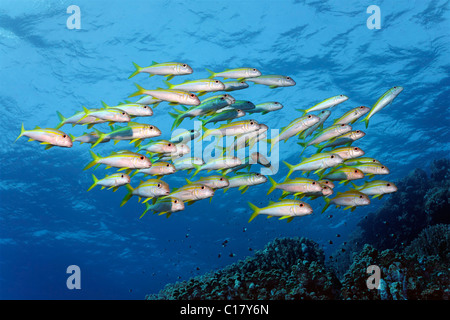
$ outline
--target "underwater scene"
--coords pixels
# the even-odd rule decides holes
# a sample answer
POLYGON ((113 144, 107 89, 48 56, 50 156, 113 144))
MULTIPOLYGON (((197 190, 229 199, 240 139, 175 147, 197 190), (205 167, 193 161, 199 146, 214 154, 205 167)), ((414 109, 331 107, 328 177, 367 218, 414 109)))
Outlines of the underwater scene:
MULTIPOLYGON (((289 0, 171 1, 1 0, 0 5, 0 64, 2 72, 0 91, 2 109, 0 215, 0 300, 11 300, 448 300, 450 296, 450 113, 450 5, 448 1, 321 1, 289 0)), ((202 310, 179 310, 192 315, 202 310)), ((264 307, 252 312, 265 313, 264 307)))

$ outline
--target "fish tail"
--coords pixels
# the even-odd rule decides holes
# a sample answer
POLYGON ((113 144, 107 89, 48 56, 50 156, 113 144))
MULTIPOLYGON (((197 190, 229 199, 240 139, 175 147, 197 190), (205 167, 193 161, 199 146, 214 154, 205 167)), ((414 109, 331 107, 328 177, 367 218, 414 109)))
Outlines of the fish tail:
POLYGON ((145 204, 146 208, 145 210, 139 218, 140 220, 147 212, 148 211, 150 210, 151 206, 147 201, 145 204))
MULTIPOLYGON (((168 113, 171 117, 175 119, 172 126, 172 130, 180 125, 184 118, 183 119, 182 114, 177 114, 169 112, 168 113)), ((180 111, 178 110, 177 110, 173 109, 178 112, 180 111)))
POLYGON ((61 127, 65 124, 66 118, 58 111, 57 110, 57 115, 60 121, 60 122, 55 128, 55 129, 59 129, 61 127))
POLYGON ((248 222, 251 222, 259 213, 261 209, 256 206, 253 204, 249 202, 248 203, 248 204, 253 211, 252 216, 251 214, 250 218, 248 222))
POLYGON ((99 180, 98 180, 94 174, 92 174, 92 177, 94 182, 87 191, 89 191, 96 186, 99 180))
POLYGON ((303 109, 296 109, 294 110, 298 111, 302 113, 302 117, 303 116, 307 113, 307 110, 303 109))
POLYGON ((210 79, 215 77, 215 72, 212 71, 212 70, 205 68, 207 72, 208 71, 210 74, 210 76, 208 78, 210 79))
POLYGON ((26 131, 24 128, 24 126, 22 122, 21 131, 19 135, 15 140, 14 143, 22 136, 23 136, 23 135, 26 131))
POLYGON ((369 122, 369 115, 367 115, 367 116, 363 118, 360 122, 364 122, 365 123, 365 127, 368 128, 369 122))
POLYGON ((171 89, 175 86, 168 81, 170 79, 166 80, 163 80, 163 82, 167 85, 168 89, 171 89))
POLYGON ((292 165, 284 161, 283 162, 289 169, 289 171, 285 179, 286 181, 290 175, 291 175, 294 170, 294 165, 292 165))
POLYGON ((327 210, 330 205, 331 200, 328 198, 324 198, 324 199, 326 203, 324 207, 321 212, 322 213, 323 213, 327 210))
POLYGON ((139 90, 129 96, 130 97, 138 96, 141 95, 145 94, 145 89, 141 86, 139 84, 135 83, 135 87, 139 90))
POLYGON ((94 160, 90 162, 83 170, 86 170, 92 167, 97 164, 97 163, 100 158, 100 157, 90 150, 91 155, 93 159, 94 160))
POLYGON ((191 178, 192 178, 201 170, 201 166, 196 164, 193 164, 193 167, 196 169, 194 173, 191 178))
POLYGON ((267 195, 271 193, 272 192, 274 191, 277 186, 277 184, 271 176, 267 176, 272 185, 270 189, 268 190, 267 195))
POLYGON ((142 69, 139 65, 134 62, 132 62, 134 66, 137 69, 127 78, 129 79, 133 77, 139 73, 140 73, 142 69))
POLYGON ((96 129, 94 129, 97 133, 98 134, 98 138, 94 144, 92 144, 91 148, 93 148, 103 141, 104 139, 107 135, 106 133, 103 133, 96 129))
POLYGON ((132 189, 131 185, 128 184, 126 185, 125 186, 128 191, 128 192, 123 199, 120 205, 121 206, 123 206, 126 202, 130 201, 128 200, 132 197, 133 187, 132 189))

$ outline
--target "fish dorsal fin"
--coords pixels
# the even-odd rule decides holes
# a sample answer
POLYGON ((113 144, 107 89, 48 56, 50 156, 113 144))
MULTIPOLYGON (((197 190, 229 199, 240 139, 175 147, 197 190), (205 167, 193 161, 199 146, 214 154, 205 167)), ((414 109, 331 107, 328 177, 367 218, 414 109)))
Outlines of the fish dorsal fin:
POLYGON ((35 129, 41 129, 41 127, 37 126, 36 125, 35 129))
POLYGON ((156 61, 152 61, 152 65, 151 63, 152 66, 158 64, 156 61))

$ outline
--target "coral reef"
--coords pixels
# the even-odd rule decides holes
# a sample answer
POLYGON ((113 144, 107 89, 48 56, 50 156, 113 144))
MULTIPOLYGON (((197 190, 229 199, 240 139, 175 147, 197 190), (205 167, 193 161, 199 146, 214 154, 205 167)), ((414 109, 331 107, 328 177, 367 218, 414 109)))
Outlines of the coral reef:
POLYGON ((268 243, 263 250, 257 251, 254 256, 235 263, 223 269, 190 279, 190 280, 168 285, 157 294, 149 295, 145 298, 150 300, 163 299, 184 299, 188 300, 197 299, 243 300, 256 299, 272 300, 279 299, 311 299, 316 300, 337 299, 340 285, 335 275, 327 270, 324 265, 324 253, 315 242, 304 238, 280 238, 268 243))

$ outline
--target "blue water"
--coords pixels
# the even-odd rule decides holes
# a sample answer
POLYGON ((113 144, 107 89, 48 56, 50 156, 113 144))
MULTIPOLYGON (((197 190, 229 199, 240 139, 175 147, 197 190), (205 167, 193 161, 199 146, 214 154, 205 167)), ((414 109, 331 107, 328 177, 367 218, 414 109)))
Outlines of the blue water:
MULTIPOLYGON (((448 1, 228 1, 29 1, 1 0, 0 5, 1 128, 0 247, 0 299, 143 299, 146 293, 156 293, 167 284, 225 266, 249 255, 277 236, 305 236, 321 244, 328 255, 333 249, 326 245, 331 237, 336 245, 345 240, 365 213, 376 210, 385 200, 373 202, 370 209, 358 209, 354 212, 330 210, 333 220, 319 213, 324 202, 319 199, 311 203, 316 210, 312 215, 295 219, 290 223, 260 216, 248 223, 251 212, 246 201, 263 206, 279 194, 266 195, 268 185, 254 186, 242 196, 238 190, 218 191, 212 201, 200 201, 169 218, 148 214, 139 220, 143 207, 134 197, 124 207, 118 207, 126 190, 112 192, 98 188, 85 192, 91 184, 91 171, 82 170, 90 160, 89 145, 74 143, 74 147, 45 150, 38 143, 22 138, 13 144, 23 122, 26 129, 57 126, 57 110, 67 117, 84 107, 99 108, 101 100, 115 105, 135 91, 134 81, 148 88, 162 86, 161 77, 129 76, 134 70, 132 61, 148 66, 153 61, 183 61, 194 68, 193 75, 172 79, 173 83, 209 76, 205 67, 216 71, 251 65, 266 74, 290 75, 296 82, 296 86, 276 89, 251 84, 248 89, 230 93, 236 98, 255 102, 280 101, 285 107, 277 112, 251 117, 273 128, 280 128, 299 115, 294 109, 307 108, 332 95, 344 94, 351 98, 336 109, 334 115, 359 105, 371 106, 388 88, 399 84, 405 88, 392 104, 372 118, 365 137, 355 144, 390 167, 390 181, 399 179, 415 168, 427 168, 429 161, 449 155, 450 26, 448 1), (66 285, 68 265, 79 265, 81 272, 81 289, 69 290, 66 285), (81 29, 67 29, 66 22, 70 15, 65 11, 73 3, 81 9, 81 29), (381 9, 381 29, 368 29, 366 22, 370 15, 365 10, 374 3, 381 9)), ((163 131, 161 138, 170 138, 171 119, 167 114, 171 107, 164 103, 155 109, 155 116, 141 120, 155 125, 163 131)), ((300 148, 292 141, 280 144, 280 160, 297 163, 300 148)), ((111 143, 94 147, 102 155, 129 147, 126 141, 115 146, 111 143)), ((188 175, 182 173, 164 179, 172 187, 181 186, 188 175)), ((87 128, 64 126, 64 130, 75 135, 84 133, 87 128)), ((287 171, 282 163, 275 178, 281 180, 287 171)), ((193 122, 186 120, 183 125, 190 130, 193 122)), ((104 168, 98 168, 95 175, 103 176, 104 168)))

